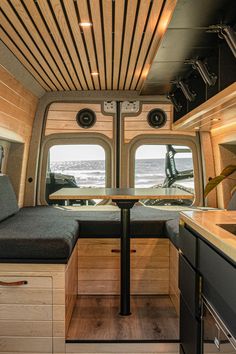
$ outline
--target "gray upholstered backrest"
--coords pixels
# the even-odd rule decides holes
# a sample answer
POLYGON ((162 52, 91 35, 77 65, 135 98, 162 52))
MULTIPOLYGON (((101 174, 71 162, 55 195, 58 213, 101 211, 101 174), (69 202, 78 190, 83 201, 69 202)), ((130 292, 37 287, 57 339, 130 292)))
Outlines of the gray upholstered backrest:
POLYGON ((227 210, 236 210, 236 192, 234 192, 231 198, 227 207, 227 210))
POLYGON ((9 178, 8 176, 0 174, 0 221, 1 221, 14 214, 18 212, 19 208, 18 207, 16 196, 9 178))

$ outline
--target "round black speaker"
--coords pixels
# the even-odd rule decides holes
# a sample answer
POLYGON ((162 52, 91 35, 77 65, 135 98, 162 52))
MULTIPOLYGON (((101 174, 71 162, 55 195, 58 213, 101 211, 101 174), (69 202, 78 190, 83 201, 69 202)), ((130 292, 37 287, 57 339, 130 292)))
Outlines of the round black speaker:
POLYGON ((83 128, 90 128, 94 125, 96 121, 96 117, 95 112, 90 109, 89 109, 86 108, 79 111, 76 116, 76 120, 79 126, 83 128))
POLYGON ((151 110, 148 114, 147 119, 149 125, 154 128, 160 128, 165 125, 166 121, 167 121, 167 117, 165 112, 161 109, 156 108, 156 109, 151 110))

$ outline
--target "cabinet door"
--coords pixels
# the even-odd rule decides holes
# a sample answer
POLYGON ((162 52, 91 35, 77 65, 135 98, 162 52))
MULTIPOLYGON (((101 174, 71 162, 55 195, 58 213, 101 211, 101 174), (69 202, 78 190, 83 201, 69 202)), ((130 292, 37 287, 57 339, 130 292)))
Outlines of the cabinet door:
POLYGON ((180 227, 179 247, 180 249, 184 255, 195 269, 197 266, 197 240, 196 236, 185 227, 181 225, 180 225, 179 229, 180 227))
POLYGON ((0 276, 0 353, 52 353, 52 277, 5 276, 0 276))
POLYGON ((201 343, 200 342, 200 321, 193 316, 190 311, 182 297, 181 295, 180 297, 180 342, 183 350, 185 354, 200 354, 201 343))
POLYGON ((182 297, 183 301, 184 300, 193 316, 199 316, 200 314, 200 279, 199 275, 196 271, 189 263, 185 258, 184 256, 180 254, 179 261, 179 287, 182 297))

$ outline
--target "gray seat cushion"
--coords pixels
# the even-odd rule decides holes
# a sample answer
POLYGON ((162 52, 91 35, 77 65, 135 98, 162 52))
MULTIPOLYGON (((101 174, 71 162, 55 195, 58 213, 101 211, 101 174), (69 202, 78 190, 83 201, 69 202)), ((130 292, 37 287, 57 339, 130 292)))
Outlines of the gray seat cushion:
POLYGON ((67 211, 52 207, 35 207, 31 208, 23 208, 15 215, 5 220, 0 223, 0 261, 13 261, 24 262, 26 261, 64 263, 69 259, 78 236, 78 223, 75 219, 74 215, 67 211))
MULTIPOLYGON (((131 210, 131 214, 130 237, 166 237, 165 230, 165 221, 178 217, 178 212, 166 211, 140 206, 134 206, 131 210)), ((87 212, 78 212, 76 217, 79 222, 79 238, 100 237, 119 237, 121 232, 120 221, 120 211, 89 211, 87 212)))
POLYGON ((0 175, 0 221, 1 221, 18 212, 19 208, 18 207, 16 196, 8 176, 4 175, 0 175))
POLYGON ((165 233, 167 236, 178 250, 179 248, 179 218, 177 218, 170 220, 166 221, 165 226, 165 233))

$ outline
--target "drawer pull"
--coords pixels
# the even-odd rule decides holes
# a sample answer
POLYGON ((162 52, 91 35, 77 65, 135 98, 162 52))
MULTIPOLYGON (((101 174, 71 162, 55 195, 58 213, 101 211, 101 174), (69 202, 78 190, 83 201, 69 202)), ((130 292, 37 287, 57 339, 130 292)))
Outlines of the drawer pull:
POLYGON ((0 286, 20 286, 28 284, 28 282, 24 280, 22 281, 10 282, 6 282, 0 281, 0 286))
MULTIPOLYGON (((111 252, 114 253, 120 253, 120 249, 111 249, 111 252)), ((136 253, 136 250, 135 249, 131 249, 130 252, 131 253, 136 253)))

